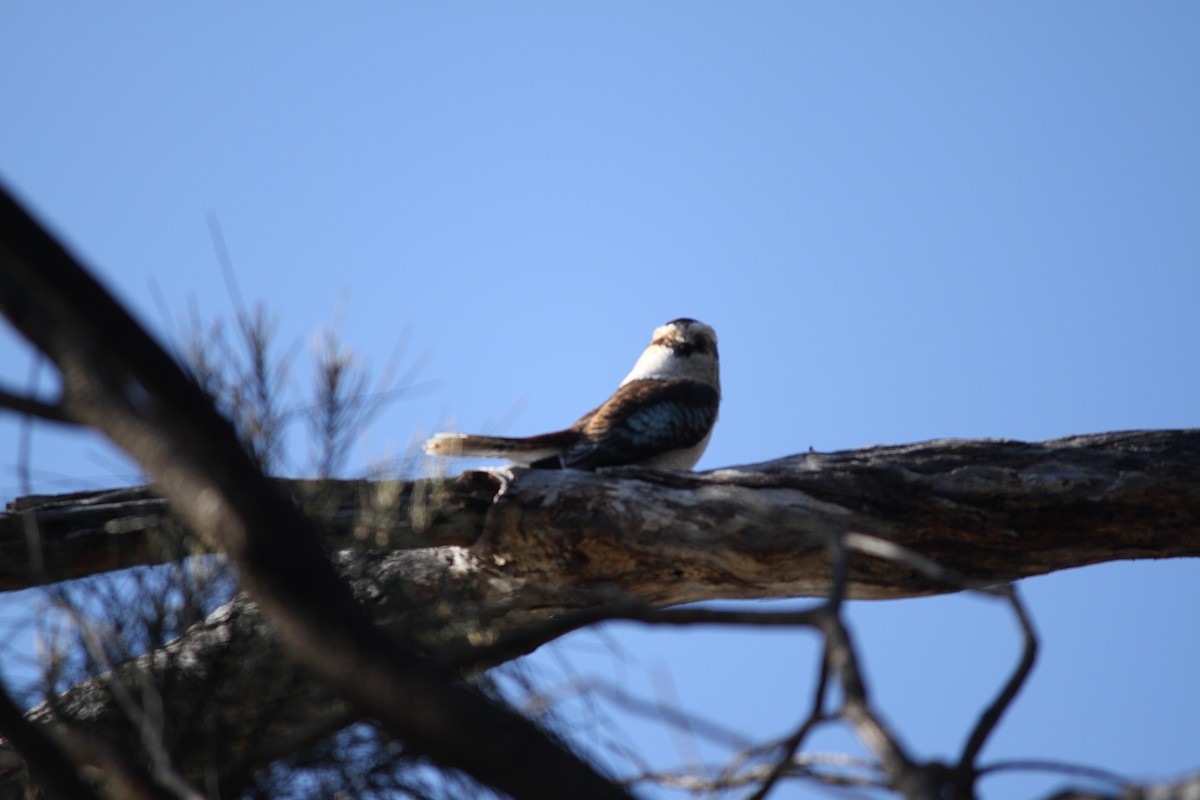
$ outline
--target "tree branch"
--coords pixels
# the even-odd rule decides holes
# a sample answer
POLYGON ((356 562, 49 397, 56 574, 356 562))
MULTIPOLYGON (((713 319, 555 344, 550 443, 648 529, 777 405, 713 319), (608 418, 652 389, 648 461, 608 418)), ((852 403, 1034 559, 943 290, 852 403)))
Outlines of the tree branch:
POLYGON ((179 514, 237 563, 241 584, 266 613, 285 648, 365 714, 369 714, 413 750, 521 797, 627 797, 623 791, 523 718, 457 682, 375 627, 327 561, 310 522, 265 479, 239 444, 231 426, 171 359, 82 267, 4 192, 0 201, 0 308, 23 334, 58 366, 63 380, 63 404, 70 416, 103 432, 141 463, 179 514))
MULTIPOLYGON (((469 472, 457 478, 406 482, 292 481, 279 484, 320 523, 326 546, 360 553, 448 545, 467 546, 482 558, 508 558, 502 571, 508 579, 533 587, 614 585, 659 605, 722 597, 823 596, 829 587, 829 565, 820 542, 832 532, 859 531, 909 548, 972 580, 998 583, 1103 561, 1200 555, 1200 430, 1110 432, 1034 443, 997 440, 948 440, 827 453, 809 453, 758 464, 687 475, 625 469, 601 473, 527 471, 469 472)), ((18 499, 0 519, 0 589, 22 588, 47 580, 27 573, 26 524, 37 524, 49 576, 73 577, 173 556, 151 546, 167 514, 167 504, 145 489, 18 499), (110 562, 99 556, 110 549, 117 551, 110 562)), ((903 563, 881 558, 855 560, 848 589, 851 597, 890 598, 947 591, 947 586, 903 563)))
POLYGON ((20 414, 32 416, 47 421, 71 425, 78 424, 70 418, 60 404, 47 402, 21 394, 8 391, 0 386, 0 407, 20 414))
MULTIPOLYGON (((900 597, 987 586, 1106 560, 1200 555, 1200 430, 1085 435, 1035 444, 1005 441, 944 441, 825 454, 812 453, 698 475, 622 469, 601 473, 518 471, 470 472, 458 478, 407 482, 265 481, 237 446, 230 430, 162 351, 18 208, 5 199, 0 208, 0 305, 63 372, 63 413, 105 431, 160 479, 154 488, 21 499, 0 520, 0 588, 12 589, 180 556, 180 526, 196 529, 237 562, 249 592, 176 641, 76 687, 30 714, 33 721, 71 720, 95 740, 138 743, 136 727, 113 701, 117 683, 145 681, 180 689, 164 693, 162 743, 180 777, 194 785, 211 770, 236 776, 370 713, 416 748, 524 796, 617 792, 531 727, 445 678, 452 671, 483 669, 526 652, 582 624, 617 617, 658 624, 747 621, 745 615, 657 607, 708 599, 829 596, 825 606, 788 615, 753 615, 757 623, 817 625, 826 637, 825 669, 811 715, 785 744, 791 752, 819 720, 829 678, 842 683, 846 717, 882 759, 895 786, 909 780, 912 795, 949 783, 942 765, 914 763, 870 707, 853 643, 837 612, 843 597, 900 597), (314 519, 359 602, 396 640, 381 636, 329 569, 315 540, 314 519), (325 680, 283 656, 295 652, 325 680), (198 730, 222 734, 193 747, 198 730)), ((956 770, 972 773, 955 785, 974 785, 976 756, 1032 664, 1031 630, 1023 620, 1027 648, 1015 674, 976 725, 956 770)), ((761 775, 763 794, 782 772, 782 763, 761 775)))
MULTIPOLYGON (((999 441, 951 441, 797 456, 763 464, 694 475, 621 471, 607 474, 523 471, 466 474, 456 479, 407 482, 283 482, 297 503, 332 522, 322 528, 329 546, 342 548, 338 562, 378 621, 421 653, 459 667, 484 668, 533 649, 558 635, 632 603, 661 606, 709 599, 827 595, 829 588, 828 531, 852 531, 847 544, 860 553, 850 564, 848 592, 863 597, 897 597, 946 591, 948 576, 970 586, 1004 581, 1098 561, 1200 555, 1200 431, 1159 431, 1092 435, 1033 444, 999 441), (919 552, 924 561, 895 557, 900 545, 919 552)), ((237 663, 239 683, 262 703, 231 703, 218 763, 241 766, 282 756, 270 743, 290 740, 299 721, 289 717, 286 700, 305 697, 305 731, 331 733, 349 720, 347 707, 300 673, 281 672, 278 651, 252 608, 240 609, 173 644, 168 652, 188 657, 151 655, 143 666, 156 681, 179 682, 177 663, 198 664, 197 674, 222 674, 221 663, 237 663)), ((0 518, 0 553, 22 553, 25 524, 35 524, 46 540, 62 541, 64 551, 107 540, 154 541, 168 516, 167 506, 143 489, 127 494, 99 493, 17 501, 18 514, 0 518)), ((79 687, 63 703, 114 737, 124 724, 104 712, 102 681, 79 687)), ((172 718, 188 720, 197 713, 182 696, 172 718)), ((3 580, 11 586, 21 577, 6 565, 3 580)), ((199 766, 179 765, 186 776, 199 766)))

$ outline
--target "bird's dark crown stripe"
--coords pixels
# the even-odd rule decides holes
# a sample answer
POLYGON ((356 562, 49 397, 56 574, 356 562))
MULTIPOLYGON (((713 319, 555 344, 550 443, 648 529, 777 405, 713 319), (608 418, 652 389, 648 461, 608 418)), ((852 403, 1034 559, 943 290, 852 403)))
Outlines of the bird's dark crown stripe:
MULTIPOLYGON (((715 356, 717 351, 715 340, 709 335, 694 335, 690 337, 680 336, 678 331, 669 331, 664 335, 660 336, 652 341, 652 345, 665 347, 671 350, 673 355, 679 357, 688 357, 695 353, 711 353, 715 356)), ((665 327, 681 323, 695 323, 695 320, 682 318, 668 323, 665 327)))
POLYGON ((674 336, 666 336, 654 340, 652 344, 670 349, 674 357, 689 357, 696 353, 717 355, 716 343, 710 337, 698 337, 690 339, 681 339, 674 336))
POLYGON ((709 353, 716 354, 716 344, 709 339, 703 338, 684 341, 672 340, 667 340, 660 343, 671 349, 673 355, 680 357, 689 357, 697 353, 705 354, 709 353))

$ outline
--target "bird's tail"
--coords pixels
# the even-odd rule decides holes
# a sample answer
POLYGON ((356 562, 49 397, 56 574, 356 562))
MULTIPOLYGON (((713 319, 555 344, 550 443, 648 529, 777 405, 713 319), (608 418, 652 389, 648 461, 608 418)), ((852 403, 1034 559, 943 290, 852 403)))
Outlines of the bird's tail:
POLYGON ((545 458, 560 455, 570 443, 569 438, 578 435, 570 431, 563 431, 539 436, 519 438, 455 433, 438 433, 424 443, 424 449, 427 454, 452 457, 497 458, 507 459, 516 464, 527 465, 545 458))

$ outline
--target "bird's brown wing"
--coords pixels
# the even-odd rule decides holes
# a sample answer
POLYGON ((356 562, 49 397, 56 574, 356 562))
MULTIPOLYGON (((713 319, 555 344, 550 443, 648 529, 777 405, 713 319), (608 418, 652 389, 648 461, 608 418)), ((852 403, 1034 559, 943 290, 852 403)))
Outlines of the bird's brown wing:
POLYGON ((582 440, 565 451, 560 460, 562 465, 571 468, 588 470, 600 467, 639 463, 662 453, 695 445, 708 434, 717 417, 719 396, 715 388, 699 382, 685 379, 648 379, 632 381, 621 386, 608 401, 576 422, 572 429, 584 434, 582 440))

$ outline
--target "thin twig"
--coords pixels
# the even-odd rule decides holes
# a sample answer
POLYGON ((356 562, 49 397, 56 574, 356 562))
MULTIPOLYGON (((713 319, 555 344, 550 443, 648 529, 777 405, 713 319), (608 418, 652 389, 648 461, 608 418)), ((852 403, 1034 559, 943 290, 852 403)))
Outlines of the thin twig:
MULTIPOLYGON (((748 800, 764 800, 792 764, 804 740, 815 726, 826 718, 825 700, 829 682, 831 662, 829 655, 829 641, 827 637, 821 654, 821 662, 808 716, 788 739, 781 743, 782 753, 758 789, 748 800)), ((827 602, 819 611, 825 614, 837 615, 843 602, 848 566, 843 538, 832 538, 829 543, 830 555, 834 563, 833 577, 827 602)))
POLYGON ((753 744, 742 736, 718 723, 695 714, 637 698, 612 683, 592 679, 576 681, 562 689, 554 700, 561 701, 572 695, 587 696, 603 696, 626 711, 645 718, 662 721, 679 729, 688 731, 712 742, 741 750, 749 750, 753 744))
POLYGON ((79 425, 60 404, 43 401, 21 394, 13 392, 0 388, 0 407, 25 415, 35 417, 45 421, 69 425, 79 425))
MULTIPOLYGON (((810 754, 794 758, 789 766, 795 776, 818 781, 827 786, 888 788, 882 780, 867 776, 876 770, 872 763, 840 754, 810 754), (819 771, 814 767, 833 766, 862 769, 862 776, 845 773, 836 774, 819 771)), ((720 792, 763 781, 772 767, 762 764, 745 770, 712 778, 699 777, 707 769, 700 765, 693 765, 676 772, 663 772, 645 771, 622 781, 627 785, 642 783, 651 783, 698 792, 720 792)))
POLYGON ((789 767, 793 766, 798 751, 809 734, 816 726, 828 718, 824 709, 826 693, 829 685, 829 660, 824 648, 821 657, 821 665, 813 694, 811 710, 807 717, 790 737, 780 744, 782 755, 773 766, 760 787, 748 800, 763 800, 783 776, 789 767))
POLYGON ((1003 588, 998 588, 994 582, 986 582, 972 579, 954 570, 944 566, 913 549, 873 535, 852 531, 845 534, 846 547, 857 552, 904 564, 919 572, 929 579, 950 588, 977 592, 985 594, 1003 596, 1003 588))
POLYGON ((820 627, 823 610, 818 608, 786 612, 745 612, 701 608, 661 609, 635 600, 613 601, 610 593, 589 607, 561 613, 539 624, 525 627, 499 637, 487 645, 462 650, 437 658, 440 663, 460 669, 502 661, 526 653, 542 643, 587 626, 603 622, 622 621, 658 625, 688 626, 705 624, 770 627, 820 627))
POLYGON ((984 776, 1000 772, 1023 771, 1033 771, 1050 772, 1107 783, 1123 788, 1131 785, 1127 777, 1105 769, 1045 760, 1023 759, 998 762, 979 769, 978 776, 984 776))
POLYGON ((995 728, 1003 714, 1013 702, 1030 674, 1035 663, 1038 650, 1038 641, 1030 619, 1014 587, 1008 586, 1001 589, 1008 599, 1020 626, 1023 640, 1022 655, 1013 673, 997 697, 981 715, 964 748, 958 766, 961 771, 975 771, 975 762, 988 737, 995 728))

